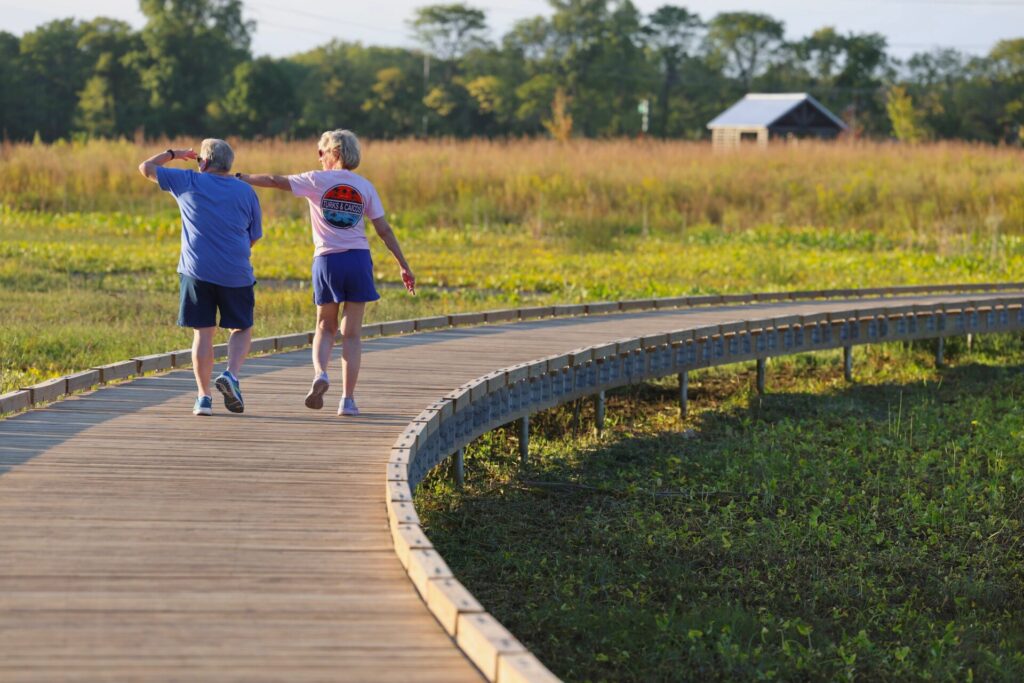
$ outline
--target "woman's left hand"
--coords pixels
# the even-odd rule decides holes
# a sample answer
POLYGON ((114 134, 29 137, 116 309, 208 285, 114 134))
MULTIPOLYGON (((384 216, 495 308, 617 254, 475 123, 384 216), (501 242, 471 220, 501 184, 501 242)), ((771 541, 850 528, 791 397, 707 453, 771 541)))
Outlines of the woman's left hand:
POLYGON ((410 294, 415 296, 415 276, 409 268, 403 267, 401 270, 401 275, 403 283, 410 294))

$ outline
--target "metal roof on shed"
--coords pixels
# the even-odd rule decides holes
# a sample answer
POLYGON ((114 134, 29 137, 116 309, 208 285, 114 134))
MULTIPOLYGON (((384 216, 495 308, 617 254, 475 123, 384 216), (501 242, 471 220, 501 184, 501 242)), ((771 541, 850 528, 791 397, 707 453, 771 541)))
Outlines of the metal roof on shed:
POLYGON ((766 94, 752 94, 746 96, 706 125, 710 129, 721 127, 748 127, 770 126, 805 101, 819 110, 843 130, 847 129, 846 124, 832 113, 813 97, 806 93, 766 94))

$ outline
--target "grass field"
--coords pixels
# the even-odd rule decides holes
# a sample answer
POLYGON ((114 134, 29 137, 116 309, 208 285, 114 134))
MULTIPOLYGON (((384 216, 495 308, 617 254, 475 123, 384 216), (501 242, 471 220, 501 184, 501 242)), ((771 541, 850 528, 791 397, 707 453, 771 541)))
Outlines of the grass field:
POLYGON ((1024 675, 1024 418, 1019 408, 1024 389, 1024 350, 1018 337, 984 341, 970 354, 956 344, 951 368, 936 372, 929 352, 892 345, 858 351, 858 384, 849 387, 842 379, 841 354, 826 353, 773 363, 769 395, 756 396, 751 368, 705 371, 691 379, 691 417, 680 421, 674 380, 621 390, 609 395, 607 431, 597 438, 589 402, 583 405, 580 434, 573 435, 571 406, 534 415, 529 466, 521 469, 514 429, 494 431, 466 450, 466 489, 454 490, 449 471, 439 471, 417 490, 416 505, 429 536, 456 574, 490 611, 566 681, 661 681, 686 680, 951 680, 1020 681, 1024 675))
MULTIPOLYGON (((915 147, 818 145, 781 146, 764 153, 713 154, 707 145, 687 143, 581 142, 566 145, 538 141, 429 143, 406 141, 366 144, 362 171, 376 183, 421 285, 418 299, 388 287, 368 315, 375 320, 497 307, 518 302, 562 302, 684 293, 1024 279, 1024 183, 1020 151, 961 145, 915 147)), ((188 346, 188 336, 174 326, 179 219, 172 199, 136 173, 137 162, 172 142, 141 145, 125 142, 0 146, 0 392, 100 363, 188 346)), ((258 286, 257 336, 311 329, 313 314, 307 282, 311 252, 306 205, 286 193, 262 191, 267 235, 254 254, 258 286)), ((236 169, 295 173, 312 167, 316 156, 313 142, 238 143, 236 169)), ((375 238, 374 253, 381 284, 398 283, 397 268, 375 238)))

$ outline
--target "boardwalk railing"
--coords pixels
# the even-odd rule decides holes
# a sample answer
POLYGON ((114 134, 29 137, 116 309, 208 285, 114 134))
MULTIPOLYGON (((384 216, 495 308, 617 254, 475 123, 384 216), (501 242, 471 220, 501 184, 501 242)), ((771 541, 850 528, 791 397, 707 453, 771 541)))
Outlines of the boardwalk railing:
MULTIPOLYGON (((447 328, 565 316, 590 315, 658 309, 676 309, 696 307, 842 298, 903 296, 911 294, 989 292, 1017 290, 1024 288, 1024 283, 986 283, 963 285, 928 285, 859 289, 818 290, 722 295, 702 295, 504 309, 482 312, 464 313, 370 324, 363 326, 362 337, 367 338, 447 328)), ((111 382, 130 379, 149 373, 191 366, 191 349, 182 349, 165 353, 141 356, 63 376, 0 395, 0 415, 24 410, 111 382)), ((251 353, 273 353, 311 345, 314 331, 256 339, 252 340, 251 353)), ((214 347, 215 361, 227 358, 227 344, 219 344, 214 347)))
MULTIPOLYGON (((430 470, 452 455, 462 456, 462 448, 486 432, 516 420, 523 420, 520 447, 525 455, 529 414, 621 386, 678 373, 683 386, 690 370, 772 357, 873 343, 922 339, 942 339, 946 336, 1024 330, 1024 296, 979 297, 971 302, 941 302, 929 305, 874 306, 860 310, 746 320, 738 310, 736 321, 603 343, 493 371, 463 385, 427 407, 407 427, 393 446, 387 468, 388 514, 397 555, 432 613, 491 682, 557 679, 460 584, 425 535, 411 500, 414 489, 430 470)), ((936 359, 941 362, 941 345, 936 359)))

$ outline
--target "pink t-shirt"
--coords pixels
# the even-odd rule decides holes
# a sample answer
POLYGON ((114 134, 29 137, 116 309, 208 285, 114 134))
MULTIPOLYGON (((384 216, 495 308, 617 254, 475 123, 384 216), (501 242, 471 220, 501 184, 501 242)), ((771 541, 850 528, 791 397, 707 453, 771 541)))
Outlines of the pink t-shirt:
POLYGON ((349 170, 331 170, 327 171, 312 171, 287 177, 294 195, 307 198, 309 203, 315 256, 352 249, 370 249, 365 230, 365 218, 372 220, 384 216, 384 211, 380 199, 374 187, 368 180, 349 170))

